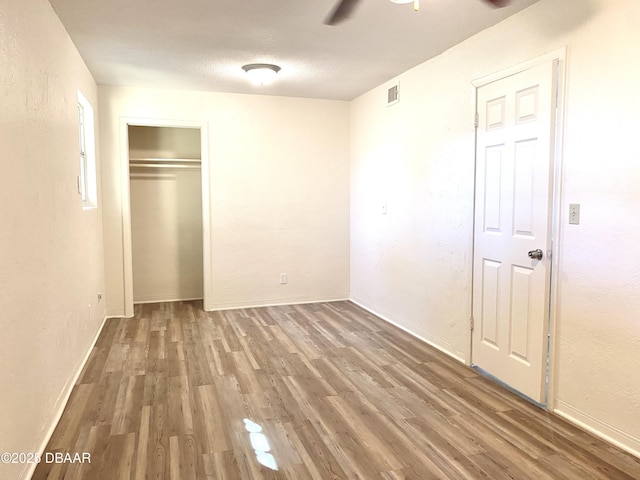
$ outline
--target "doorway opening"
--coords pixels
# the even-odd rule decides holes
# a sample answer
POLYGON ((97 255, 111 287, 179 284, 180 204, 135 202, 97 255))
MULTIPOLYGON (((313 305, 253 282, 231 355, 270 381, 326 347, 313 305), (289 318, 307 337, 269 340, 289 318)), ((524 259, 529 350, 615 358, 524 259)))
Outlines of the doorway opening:
POLYGON ((137 126, 130 125, 128 129, 129 151, 133 286, 133 303, 140 303, 203 299, 202 195, 200 129, 190 128, 137 126))
POLYGON ((123 216, 124 309, 126 318, 134 315, 134 303, 143 303, 203 299, 205 310, 210 309, 211 300, 209 286, 211 282, 210 249, 210 204, 207 124, 202 123, 136 119, 123 119, 121 125, 123 143, 122 152, 123 216))

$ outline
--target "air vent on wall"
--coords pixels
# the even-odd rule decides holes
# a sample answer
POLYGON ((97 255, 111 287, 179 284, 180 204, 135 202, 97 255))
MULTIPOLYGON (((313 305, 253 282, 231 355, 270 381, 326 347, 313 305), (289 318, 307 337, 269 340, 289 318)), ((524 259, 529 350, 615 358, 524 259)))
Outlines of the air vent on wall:
POLYGON ((395 85, 394 85, 388 89, 387 107, 398 103, 399 101, 399 83, 395 85))

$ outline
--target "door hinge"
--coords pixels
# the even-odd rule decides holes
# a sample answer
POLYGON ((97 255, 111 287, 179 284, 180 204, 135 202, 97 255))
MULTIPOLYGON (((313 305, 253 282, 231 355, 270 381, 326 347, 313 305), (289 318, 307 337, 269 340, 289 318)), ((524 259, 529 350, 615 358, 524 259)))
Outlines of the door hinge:
POLYGON ((476 112, 474 116, 474 127, 477 128, 479 127, 479 114, 476 112))
POLYGON ((80 176, 77 176, 77 192, 78 194, 82 194, 81 185, 81 181, 80 176))
POLYGON ((474 317, 471 317, 470 320, 470 331, 473 331, 474 329, 474 317))

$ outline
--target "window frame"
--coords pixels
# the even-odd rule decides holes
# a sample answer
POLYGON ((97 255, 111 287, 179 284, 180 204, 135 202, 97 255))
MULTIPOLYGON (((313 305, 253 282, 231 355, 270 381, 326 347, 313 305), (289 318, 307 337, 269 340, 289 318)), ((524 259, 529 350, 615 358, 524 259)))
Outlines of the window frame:
POLYGON ((78 189, 78 193, 81 197, 82 206, 84 210, 93 209, 97 208, 98 204, 97 187, 97 169, 95 151, 95 128, 94 109, 82 93, 78 91, 78 99, 77 103, 78 119, 79 161, 79 174, 77 179, 78 189))

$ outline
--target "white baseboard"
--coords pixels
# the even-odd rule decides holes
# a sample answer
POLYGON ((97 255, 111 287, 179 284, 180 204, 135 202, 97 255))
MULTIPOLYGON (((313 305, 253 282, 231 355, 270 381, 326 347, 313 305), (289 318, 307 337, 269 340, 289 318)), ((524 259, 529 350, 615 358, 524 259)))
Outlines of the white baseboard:
MULTIPOLYGON (((341 298, 318 299, 303 299, 294 301, 288 300, 279 300, 271 302, 265 302, 261 301, 253 302, 238 302, 214 304, 212 309, 207 311, 221 311, 248 308, 256 308, 304 304, 323 303, 342 301, 350 301, 349 297, 339 297, 341 298)), ((202 300, 202 298, 195 298, 191 299, 159 300, 135 301, 134 304, 160 303, 175 301, 179 301, 202 300)), ((124 318, 124 312, 120 311, 119 313, 109 312, 108 313, 106 318, 124 318)))
POLYGON ((195 295, 176 296, 178 297, 160 295, 156 296, 152 296, 134 297, 133 302, 135 304, 162 303, 167 302, 189 301, 198 300, 203 300, 202 294, 193 294, 195 295))
POLYGON ((214 304, 212 309, 209 311, 220 311, 241 309, 248 308, 256 308, 271 307, 291 305, 298 305, 320 303, 325 303, 343 301, 349 301, 349 298, 335 298, 331 299, 323 299, 321 300, 313 299, 294 301, 286 300, 280 301, 276 301, 272 303, 253 302, 246 303, 246 302, 235 304, 236 303, 226 304, 214 304))
POLYGON ((203 296, 197 296, 182 298, 168 298, 158 296, 160 297, 148 297, 140 299, 141 298, 134 298, 134 305, 137 304, 163 303, 168 302, 192 301, 197 300, 203 300, 203 296))
MULTIPOLYGON (((44 438, 39 447, 36 451, 43 455, 46 447, 50 440, 52 435, 60 420, 71 395, 72 391, 82 372, 104 327, 106 321, 108 317, 105 316, 102 321, 88 349, 74 375, 68 379, 57 400, 53 410, 54 414, 48 427, 44 438)), ((26 464, 19 478, 26 480, 31 478, 37 466, 37 462, 32 464, 26 464)))
POLYGON ((633 455, 640 458, 640 439, 633 436, 576 408, 571 405, 557 399, 554 413, 581 428, 633 455))
POLYGON ((358 300, 351 297, 350 301, 372 314, 393 325, 425 343, 447 355, 464 364, 467 364, 466 360, 462 357, 434 341, 427 338, 409 329, 395 321, 379 313, 368 307, 358 300))

